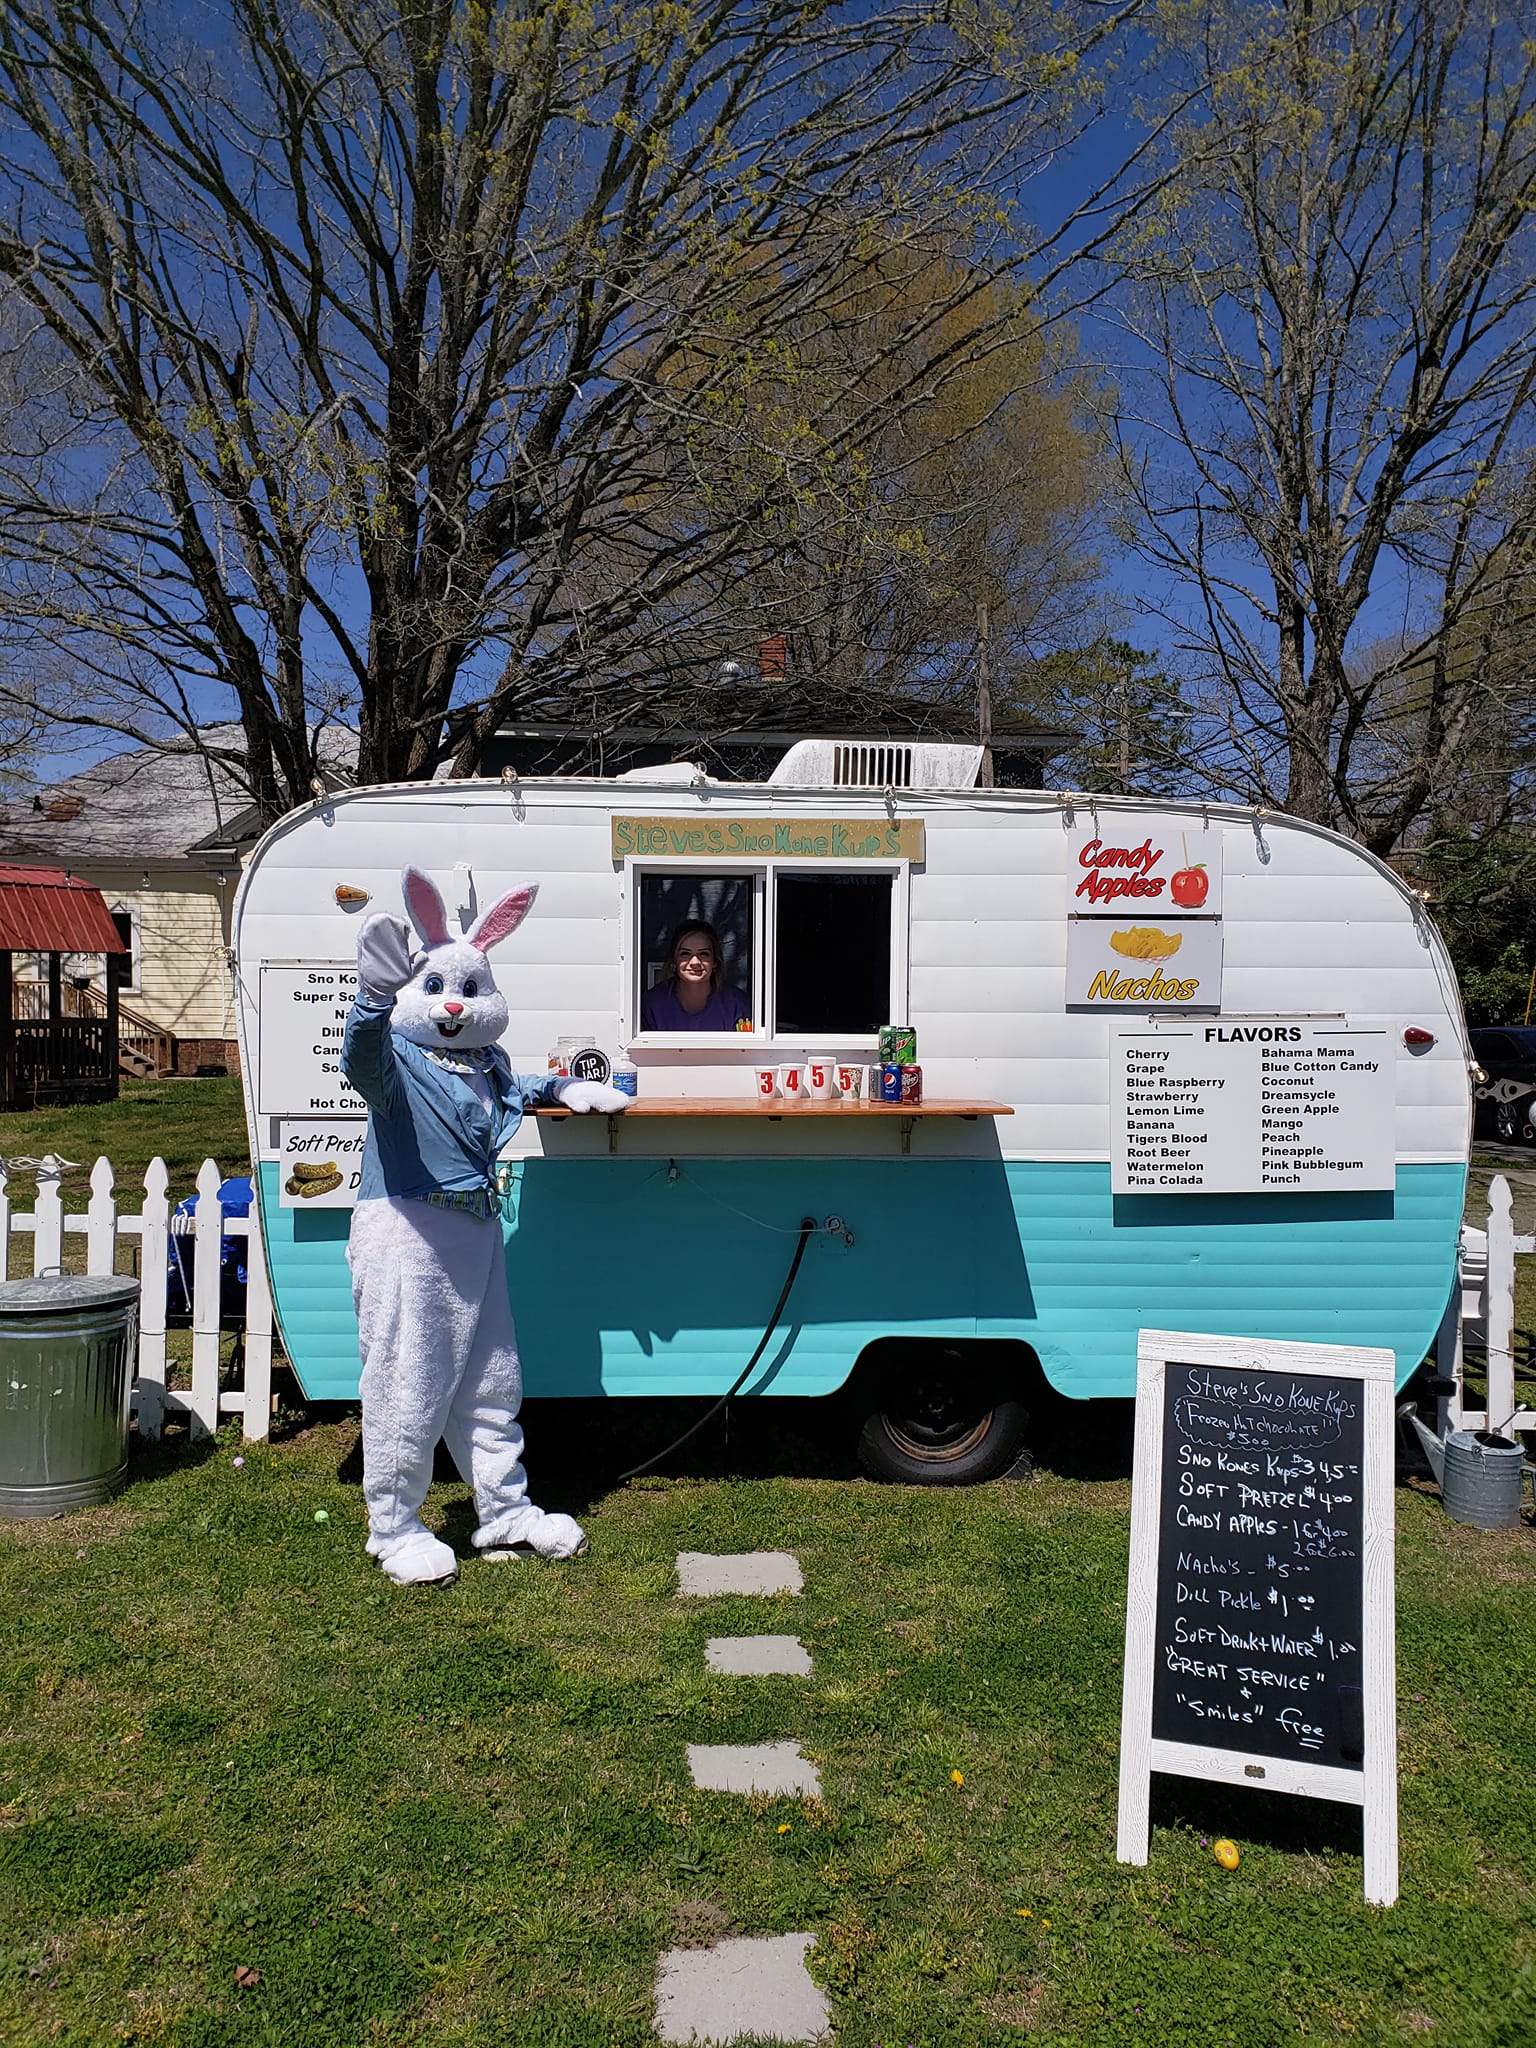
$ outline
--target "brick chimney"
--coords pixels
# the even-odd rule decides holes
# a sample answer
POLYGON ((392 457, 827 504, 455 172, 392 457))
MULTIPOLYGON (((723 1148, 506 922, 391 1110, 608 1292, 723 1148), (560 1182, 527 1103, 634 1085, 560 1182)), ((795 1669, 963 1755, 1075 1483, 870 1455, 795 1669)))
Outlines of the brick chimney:
POLYGON ((782 633, 763 640, 759 645, 759 672, 762 681, 786 679, 788 658, 787 639, 782 633))

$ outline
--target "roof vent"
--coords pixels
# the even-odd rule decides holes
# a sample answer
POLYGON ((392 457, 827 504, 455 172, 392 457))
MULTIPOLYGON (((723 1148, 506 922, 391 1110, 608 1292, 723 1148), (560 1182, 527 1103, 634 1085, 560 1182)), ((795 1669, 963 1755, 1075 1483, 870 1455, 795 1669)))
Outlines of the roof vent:
POLYGON ((981 758, 981 747, 951 742, 904 742, 820 739, 796 742, 785 754, 768 777, 769 784, 805 788, 969 789, 975 786, 981 758))

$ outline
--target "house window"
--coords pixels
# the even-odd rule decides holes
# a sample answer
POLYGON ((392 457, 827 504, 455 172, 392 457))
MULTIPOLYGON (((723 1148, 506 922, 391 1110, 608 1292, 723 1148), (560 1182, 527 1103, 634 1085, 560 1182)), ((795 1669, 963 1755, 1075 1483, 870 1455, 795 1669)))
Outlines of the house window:
POLYGON ((119 955, 119 992, 123 994, 138 994, 140 990, 140 936, 137 909, 119 904, 111 909, 110 914, 121 941, 126 948, 128 956, 125 963, 119 955))

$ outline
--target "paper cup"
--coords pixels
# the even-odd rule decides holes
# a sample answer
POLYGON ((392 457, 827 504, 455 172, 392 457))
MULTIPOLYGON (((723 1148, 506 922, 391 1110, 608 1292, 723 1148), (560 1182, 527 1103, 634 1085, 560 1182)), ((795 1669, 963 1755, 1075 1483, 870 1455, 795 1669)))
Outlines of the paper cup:
POLYGON ((835 1077, 838 1093, 846 1099, 857 1101, 861 1098, 864 1069, 860 1065, 841 1063, 835 1069, 835 1077))
POLYGON ((803 1099, 804 1089, 804 1078, 802 1070, 798 1065, 787 1065, 778 1069, 778 1082, 781 1093, 788 1100, 797 1102, 803 1099))
POLYGON ((804 1071, 804 1090, 808 1098, 815 1101, 826 1101, 830 1099, 833 1091, 833 1069, 830 1060, 812 1058, 807 1061, 804 1071))
POLYGON ((775 1067, 760 1067, 755 1070, 755 1084, 757 1097, 761 1100, 773 1099, 778 1093, 778 1075, 775 1067))

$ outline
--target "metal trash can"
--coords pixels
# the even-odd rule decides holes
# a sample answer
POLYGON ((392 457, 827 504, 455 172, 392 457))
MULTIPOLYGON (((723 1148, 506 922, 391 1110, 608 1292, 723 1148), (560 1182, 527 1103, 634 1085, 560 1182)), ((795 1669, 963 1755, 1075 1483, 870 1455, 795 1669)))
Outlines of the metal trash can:
POLYGON ((125 1478, 139 1282, 127 1277, 91 1276, 25 1279, 0 1283, 0 1518, 37 1518, 95 1504, 119 1492, 125 1478))

